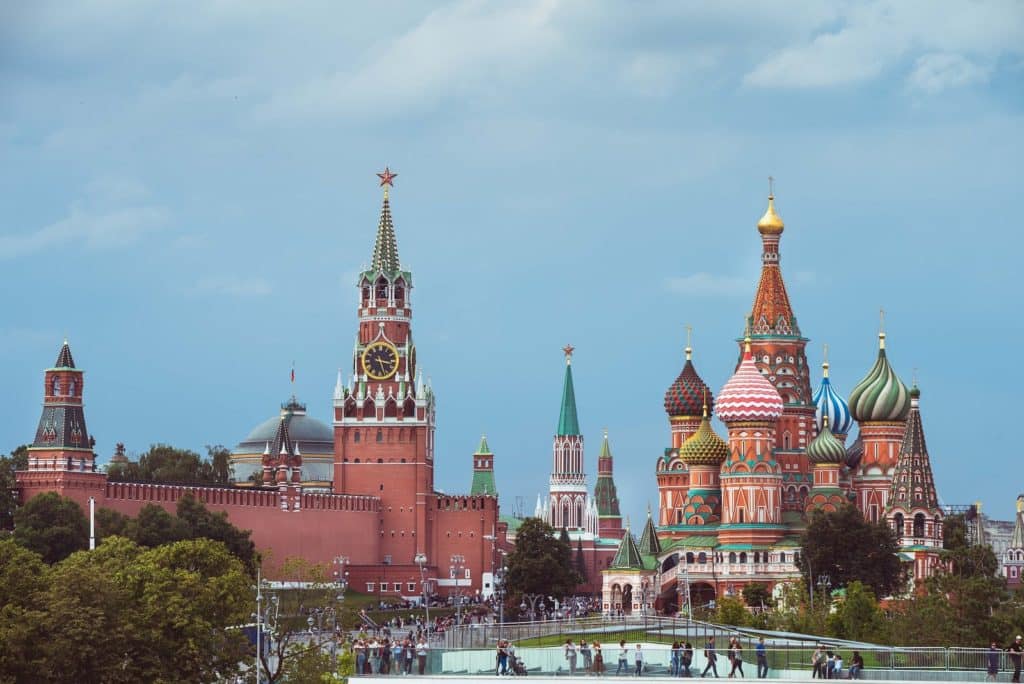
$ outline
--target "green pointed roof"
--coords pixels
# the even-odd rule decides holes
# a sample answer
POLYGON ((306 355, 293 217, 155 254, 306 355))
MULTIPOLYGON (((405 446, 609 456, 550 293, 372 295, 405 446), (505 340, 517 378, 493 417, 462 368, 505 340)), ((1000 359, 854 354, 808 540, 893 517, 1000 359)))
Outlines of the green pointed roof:
POLYGON ((486 437, 485 435, 481 437, 480 445, 474 455, 494 455, 489 448, 486 437))
POLYGON ((594 497, 598 511, 599 517, 620 517, 620 510, 616 487, 613 477, 612 455, 610 449, 607 430, 605 430, 598 460, 598 475, 594 492, 594 497))
POLYGON ((644 569, 643 559, 635 541, 628 528, 609 567, 613 569, 631 569, 640 570, 644 569))
POLYGON ((658 539, 651 515, 649 509, 647 519, 639 544, 639 550, 643 555, 656 556, 661 552, 661 545, 658 539))
POLYGON ((578 421, 574 389, 571 368, 571 351, 566 351, 566 369, 564 378, 563 391, 557 436, 577 436, 581 434, 578 421))
MULTIPOLYGON (((479 469, 474 465, 474 468, 470 491, 470 495, 484 495, 497 496, 497 491, 493 468, 493 458, 485 459, 488 466, 490 466, 479 469)), ((474 453, 474 457, 482 456, 493 457, 486 440, 486 436, 482 436, 480 444, 478 448, 474 453)), ((478 459, 474 458, 474 464, 478 462, 478 459)))
POLYGON ((396 238, 390 210, 388 194, 385 190, 371 264, 371 270, 391 274, 401 271, 396 238))

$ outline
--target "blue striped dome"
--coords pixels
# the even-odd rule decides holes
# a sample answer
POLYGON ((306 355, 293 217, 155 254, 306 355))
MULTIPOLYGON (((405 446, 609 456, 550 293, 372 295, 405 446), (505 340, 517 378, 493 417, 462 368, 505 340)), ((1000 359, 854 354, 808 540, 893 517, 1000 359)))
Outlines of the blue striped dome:
POLYGON ((822 382, 811 398, 816 408, 816 422, 818 431, 821 432, 823 428, 823 417, 827 416, 829 425, 833 434, 845 436, 852 426, 853 420, 848 404, 831 386, 829 378, 829 365, 827 361, 823 365, 823 377, 822 382))

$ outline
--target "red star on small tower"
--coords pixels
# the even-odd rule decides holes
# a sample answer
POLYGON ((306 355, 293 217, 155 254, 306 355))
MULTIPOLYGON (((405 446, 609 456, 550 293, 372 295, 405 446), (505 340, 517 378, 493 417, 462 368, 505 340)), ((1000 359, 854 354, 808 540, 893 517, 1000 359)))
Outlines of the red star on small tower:
POLYGON ((566 359, 567 363, 571 362, 571 358, 575 348, 571 344, 567 344, 563 349, 566 359))
POLYGON ((380 178, 380 187, 388 186, 393 187, 393 179, 399 174, 390 172, 390 168, 386 166, 384 172, 375 174, 380 178))

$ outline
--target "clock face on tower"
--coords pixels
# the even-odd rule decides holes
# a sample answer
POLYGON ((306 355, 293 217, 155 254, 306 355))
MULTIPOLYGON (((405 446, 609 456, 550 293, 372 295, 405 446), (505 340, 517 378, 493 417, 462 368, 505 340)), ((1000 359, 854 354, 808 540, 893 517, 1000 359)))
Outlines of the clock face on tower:
POLYGON ((363 368, 368 377, 375 380, 382 380, 390 378, 397 370, 399 359, 397 349, 387 341, 376 341, 367 346, 362 355, 362 362, 363 368))

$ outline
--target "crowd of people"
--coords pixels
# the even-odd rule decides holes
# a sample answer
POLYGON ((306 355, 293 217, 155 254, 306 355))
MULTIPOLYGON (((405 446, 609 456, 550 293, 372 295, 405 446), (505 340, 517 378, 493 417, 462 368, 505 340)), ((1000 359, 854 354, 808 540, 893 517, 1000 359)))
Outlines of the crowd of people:
POLYGON ((410 632, 405 637, 375 636, 358 636, 351 645, 355 658, 355 675, 411 675, 415 663, 417 675, 426 674, 427 658, 430 647, 423 632, 417 638, 410 632))

